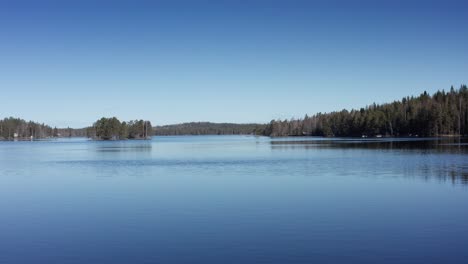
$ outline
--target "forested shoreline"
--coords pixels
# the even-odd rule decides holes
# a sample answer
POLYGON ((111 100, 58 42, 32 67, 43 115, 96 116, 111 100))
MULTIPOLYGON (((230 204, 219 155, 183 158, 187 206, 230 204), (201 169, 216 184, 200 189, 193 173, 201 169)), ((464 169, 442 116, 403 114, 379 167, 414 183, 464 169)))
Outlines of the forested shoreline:
POLYGON ((23 119, 11 117, 0 120, 0 140, 21 140, 19 141, 29 140, 75 137, 87 137, 96 140, 111 140, 134 139, 149 139, 153 133, 150 121, 134 120, 127 122, 121 122, 116 118, 102 118, 98 120, 90 127, 74 129, 69 127, 65 128, 53 128, 48 125, 31 121, 26 121, 23 119))
POLYGON ((459 89, 452 88, 447 92, 443 90, 430 95, 425 92, 418 96, 405 97, 392 103, 378 104, 373 104, 364 108, 338 111, 327 113, 319 113, 299 119, 281 120, 273 120, 268 124, 245 124, 225 123, 195 122, 152 127, 151 122, 142 120, 134 120, 126 122, 122 122, 115 117, 98 119, 92 126, 78 129, 66 128, 54 128, 45 124, 11 117, 0 120, 0 140, 24 140, 65 137, 86 137, 98 140, 147 139, 154 135, 239 135, 243 134, 272 136, 270 137, 287 136, 362 137, 443 136, 468 135, 468 89, 466 85, 462 85, 459 89))
POLYGON ((59 133, 57 128, 53 128, 47 125, 31 121, 28 122, 22 119, 10 117, 0 120, 0 140, 26 139, 34 138, 41 138, 52 137, 59 133))
POLYGON ((322 136, 331 137, 335 136, 342 137, 371 137, 390 136, 394 137, 409 136, 431 136, 468 135, 468 90, 466 85, 462 85, 458 90, 452 87, 449 92, 438 91, 431 96, 425 92, 416 97, 406 97, 399 101, 379 105, 375 103, 359 110, 354 109, 350 111, 345 110, 328 113, 319 113, 312 116, 306 115, 303 119, 280 120, 272 120, 266 128, 263 134, 267 136, 322 136))

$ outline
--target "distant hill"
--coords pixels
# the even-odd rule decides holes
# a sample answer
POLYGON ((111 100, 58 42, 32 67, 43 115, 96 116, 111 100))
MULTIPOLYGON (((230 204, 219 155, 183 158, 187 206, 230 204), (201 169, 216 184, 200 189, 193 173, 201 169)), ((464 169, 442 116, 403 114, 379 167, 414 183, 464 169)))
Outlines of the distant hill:
POLYGON ((173 125, 157 126, 153 128, 155 135, 225 135, 258 134, 262 134, 266 126, 267 125, 261 124, 246 124, 224 123, 198 122, 191 122, 189 123, 175 124, 173 125))

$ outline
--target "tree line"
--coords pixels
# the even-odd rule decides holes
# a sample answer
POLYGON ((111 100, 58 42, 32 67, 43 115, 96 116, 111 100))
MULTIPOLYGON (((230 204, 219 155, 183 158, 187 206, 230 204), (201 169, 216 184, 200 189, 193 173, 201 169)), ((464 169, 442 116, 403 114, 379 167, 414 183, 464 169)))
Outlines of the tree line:
POLYGON ((392 103, 374 104, 360 109, 344 110, 327 113, 319 113, 299 119, 281 120, 273 120, 268 124, 244 124, 197 122, 152 127, 150 121, 134 120, 127 122, 121 122, 116 117, 99 119, 90 127, 78 129, 66 128, 53 128, 45 124, 11 117, 0 120, 0 140, 28 139, 32 138, 71 137, 77 136, 103 140, 122 139, 145 139, 153 135, 223 135, 248 134, 272 136, 323 136, 330 137, 334 136, 347 137, 400 136, 430 136, 453 135, 468 135, 468 89, 466 85, 462 85, 459 89, 452 88, 447 92, 443 90, 430 95, 426 91, 418 96, 405 97, 392 103))
POLYGON ((51 126, 41 123, 31 121, 27 121, 20 118, 8 117, 0 120, 0 140, 23 140, 38 139, 58 137, 76 137, 85 136, 86 129, 59 128, 56 127, 52 128, 51 126))
POLYGON ((468 90, 466 85, 462 85, 458 90, 451 87, 450 91, 438 91, 432 95, 425 92, 416 97, 405 97, 401 100, 379 105, 375 104, 359 109, 337 111, 328 113, 320 113, 300 119, 282 120, 272 120, 266 127, 263 134, 267 136, 340 136, 345 137, 390 136, 430 136, 453 135, 468 135, 468 90))
POLYGON ((95 122, 93 126, 86 128, 86 134, 88 138, 103 140, 110 140, 133 139, 146 139, 150 138, 153 133, 151 123, 150 121, 138 120, 134 120, 127 122, 120 122, 116 117, 108 118, 103 117, 95 122))
POLYGON ((127 122, 121 122, 116 118, 102 118, 98 120, 90 127, 75 129, 69 127, 65 128, 59 128, 31 121, 26 121, 19 118, 10 117, 0 120, 0 140, 25 140, 66 137, 86 137, 94 139, 106 140, 119 139, 146 139, 153 135, 153 130, 149 121, 138 120, 134 120, 127 122))
POLYGON ((193 122, 189 123, 185 123, 172 125, 158 126, 154 127, 154 134, 157 135, 236 135, 263 134, 266 126, 263 124, 245 124, 223 123, 199 122, 193 122))
POLYGON ((33 138, 39 138, 54 137, 54 129, 47 125, 31 121, 26 121, 19 118, 10 117, 0 120, 0 140, 28 139, 33 138))

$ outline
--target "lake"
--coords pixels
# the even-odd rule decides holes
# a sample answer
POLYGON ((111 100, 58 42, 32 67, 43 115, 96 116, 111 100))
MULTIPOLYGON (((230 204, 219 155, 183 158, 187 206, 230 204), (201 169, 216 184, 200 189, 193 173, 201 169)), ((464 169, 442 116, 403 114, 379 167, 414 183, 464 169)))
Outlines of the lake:
POLYGON ((0 263, 298 263, 466 263, 468 256, 468 144, 466 139, 336 139, 308 137, 274 138, 247 136, 176 136, 172 137, 155 137, 149 141, 89 141, 85 139, 66 139, 30 142, 0 142, 0 263))

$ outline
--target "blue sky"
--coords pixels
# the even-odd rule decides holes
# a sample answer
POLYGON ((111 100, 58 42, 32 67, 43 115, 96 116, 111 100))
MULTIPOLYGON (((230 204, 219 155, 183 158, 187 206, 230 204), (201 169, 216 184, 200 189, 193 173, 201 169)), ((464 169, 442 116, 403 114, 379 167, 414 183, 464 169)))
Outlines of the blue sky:
POLYGON ((84 127, 103 116, 116 116, 122 120, 141 118, 151 120, 155 125, 195 121, 232 122, 268 122, 272 119, 298 117, 314 113, 353 108, 395 100, 407 95, 417 95, 425 90, 431 93, 437 90, 468 83, 468 2, 464 1, 169 1, 3 1, 0 6, 0 117, 15 116, 59 126, 84 127))

